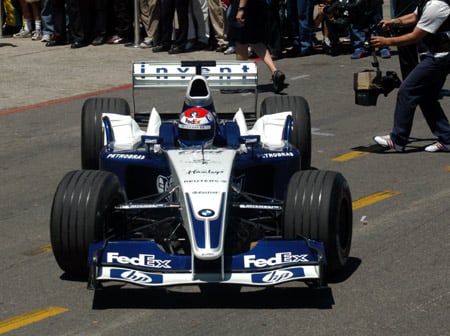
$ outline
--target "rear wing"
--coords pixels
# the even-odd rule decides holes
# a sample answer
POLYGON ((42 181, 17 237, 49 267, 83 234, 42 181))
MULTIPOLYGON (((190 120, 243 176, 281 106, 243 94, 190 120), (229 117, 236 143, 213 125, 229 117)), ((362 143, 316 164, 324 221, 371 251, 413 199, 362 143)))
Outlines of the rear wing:
POLYGON ((133 101, 135 101, 135 91, 139 89, 186 88, 194 75, 200 75, 204 76, 210 88, 218 90, 222 93, 253 93, 255 96, 253 113, 256 115, 257 107, 257 89, 258 81, 257 66, 255 62, 241 61, 139 61, 132 64, 132 77, 133 101))
POLYGON ((193 75, 202 75, 207 79, 208 85, 212 88, 243 89, 251 89, 256 90, 257 86, 257 67, 255 62, 225 61, 174 61, 168 62, 154 61, 133 62, 133 88, 172 87, 187 87, 193 75))

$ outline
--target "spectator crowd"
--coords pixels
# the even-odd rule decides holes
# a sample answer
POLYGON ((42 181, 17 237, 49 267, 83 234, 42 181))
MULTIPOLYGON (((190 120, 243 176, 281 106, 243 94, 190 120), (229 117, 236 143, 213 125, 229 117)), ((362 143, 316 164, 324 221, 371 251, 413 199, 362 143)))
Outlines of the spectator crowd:
MULTIPOLYGON (((91 45, 136 43, 137 37, 140 48, 148 48, 154 52, 166 52, 174 54, 204 50, 214 51, 226 54, 235 54, 235 44, 227 38, 230 13, 234 0, 47 0, 2 0, 3 35, 11 35, 15 38, 27 38, 43 42, 46 47, 69 45, 73 48, 80 48, 91 45), (139 21, 139 28, 135 29, 135 23, 139 21)), ((345 53, 350 53, 353 60, 369 55, 366 45, 367 32, 361 31, 349 24, 340 25, 324 10, 333 0, 248 0, 252 1, 265 1, 269 9, 268 35, 266 43, 273 60, 283 57, 300 57, 312 55, 316 53, 324 53, 334 56, 345 53)), ((380 57, 387 58, 391 56, 389 48, 385 47, 379 50, 380 57)), ((375 20, 382 20, 382 8, 381 7, 375 20)), ((249 57, 256 56, 249 47, 249 57)))

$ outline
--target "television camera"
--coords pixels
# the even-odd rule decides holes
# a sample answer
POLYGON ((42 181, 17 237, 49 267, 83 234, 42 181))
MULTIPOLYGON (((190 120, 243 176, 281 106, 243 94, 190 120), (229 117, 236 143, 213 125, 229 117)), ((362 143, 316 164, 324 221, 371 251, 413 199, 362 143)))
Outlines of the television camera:
MULTIPOLYGON (((328 15, 329 20, 339 27, 347 27, 351 24, 356 28, 365 32, 365 46, 372 56, 372 65, 374 69, 367 69, 354 74, 355 104, 366 106, 376 105, 377 99, 380 94, 387 96, 394 88, 398 88, 401 82, 395 71, 387 71, 384 75, 380 68, 379 63, 374 48, 370 46, 370 38, 377 30, 379 23, 377 21, 380 17, 379 12, 384 0, 327 0, 324 10, 325 14, 328 15)), ((323 3, 323 1, 317 0, 313 0, 317 3, 323 3)))

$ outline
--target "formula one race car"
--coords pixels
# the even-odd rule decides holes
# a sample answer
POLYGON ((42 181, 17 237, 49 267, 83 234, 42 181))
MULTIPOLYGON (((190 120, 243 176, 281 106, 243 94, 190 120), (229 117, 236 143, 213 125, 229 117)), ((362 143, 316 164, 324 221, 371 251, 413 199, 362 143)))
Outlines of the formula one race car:
POLYGON ((96 289, 111 281, 147 286, 196 285, 203 287, 230 284, 248 286, 271 286, 291 281, 302 281, 309 286, 320 287, 326 284, 325 275, 342 270, 349 256, 352 234, 352 202, 349 187, 344 177, 338 172, 311 169, 311 133, 309 108, 306 100, 299 96, 269 96, 263 101, 259 111, 220 111, 212 94, 225 94, 228 101, 237 101, 252 92, 257 94, 257 66, 254 62, 184 61, 180 62, 137 62, 133 64, 133 101, 135 97, 134 90, 183 88, 185 95, 177 110, 161 113, 154 106, 150 112, 131 112, 127 101, 121 98, 90 98, 84 103, 82 111, 81 144, 82 170, 68 172, 59 184, 53 199, 50 228, 52 246, 56 260, 61 269, 70 275, 88 276, 88 288, 96 289))

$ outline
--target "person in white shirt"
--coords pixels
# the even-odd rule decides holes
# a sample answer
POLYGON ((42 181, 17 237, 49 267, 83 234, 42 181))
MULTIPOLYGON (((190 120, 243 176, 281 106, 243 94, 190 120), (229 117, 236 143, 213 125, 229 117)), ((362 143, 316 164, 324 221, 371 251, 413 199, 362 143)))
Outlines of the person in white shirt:
POLYGON ((431 131, 438 138, 437 142, 424 148, 426 152, 450 152, 450 124, 439 102, 440 94, 450 69, 450 0, 420 0, 415 12, 394 19, 381 21, 383 30, 389 30, 393 28, 415 25, 414 29, 409 33, 403 35, 391 37, 375 36, 371 38, 370 42, 373 47, 392 46, 403 46, 417 43, 421 41, 428 49, 421 54, 421 61, 408 75, 399 88, 394 115, 394 123, 392 131, 389 135, 374 137, 374 141, 387 149, 394 149, 398 151, 404 151, 409 139, 413 123, 414 114, 417 106, 419 106, 431 131))

